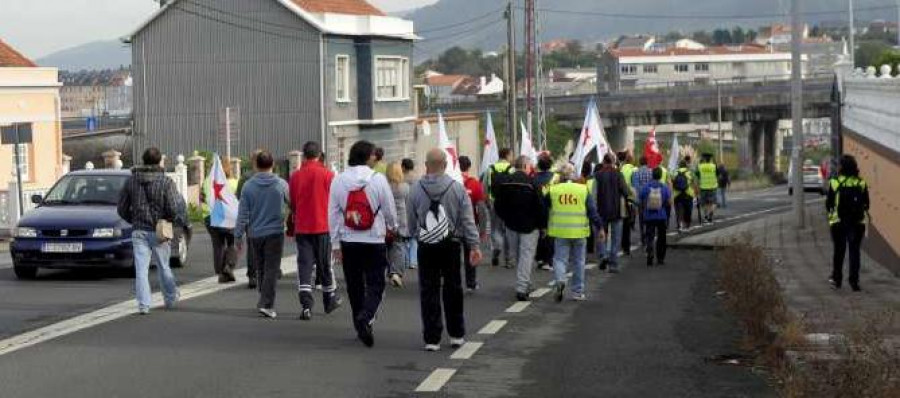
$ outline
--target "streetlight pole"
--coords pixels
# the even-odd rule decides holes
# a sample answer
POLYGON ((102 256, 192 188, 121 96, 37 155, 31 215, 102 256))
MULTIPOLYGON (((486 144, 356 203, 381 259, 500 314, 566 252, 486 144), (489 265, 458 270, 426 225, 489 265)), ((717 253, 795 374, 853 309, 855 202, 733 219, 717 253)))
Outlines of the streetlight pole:
POLYGON ((724 136, 722 128, 722 100, 721 87, 718 80, 715 80, 716 87, 717 93, 718 117, 718 158, 720 162, 724 162, 724 155, 723 142, 724 136))
POLYGON ((856 60, 855 56, 856 52, 855 41, 855 13, 854 0, 849 0, 849 40, 850 50, 851 64, 855 69, 855 64, 856 60))
POLYGON ((15 134, 15 140, 14 151, 16 172, 16 176, 19 213, 19 218, 24 214, 24 194, 21 173, 22 175, 22 169, 20 149, 21 141, 19 129, 20 124, 16 123, 14 124, 15 134))
POLYGON ((792 83, 791 87, 792 111, 792 123, 793 143, 792 154, 793 166, 792 173, 793 201, 794 210, 798 229, 804 229, 806 225, 805 214, 805 206, 803 186, 802 164, 803 128, 802 123, 803 111, 801 46, 800 48, 801 33, 800 10, 800 0, 792 0, 791 8, 792 34, 791 50, 792 56, 792 83))

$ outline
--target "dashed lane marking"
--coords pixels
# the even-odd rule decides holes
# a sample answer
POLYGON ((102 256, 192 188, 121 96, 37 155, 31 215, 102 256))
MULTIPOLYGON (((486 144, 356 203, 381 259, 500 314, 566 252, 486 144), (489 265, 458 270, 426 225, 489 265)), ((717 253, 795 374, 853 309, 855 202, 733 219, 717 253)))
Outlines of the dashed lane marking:
POLYGON ((586 270, 590 270, 594 269, 598 267, 598 264, 596 263, 587 263, 585 267, 586 270))
POLYGON ((478 334, 488 335, 492 335, 497 333, 509 322, 505 320, 492 320, 481 329, 478 334))
POLYGON ((545 295, 551 291, 549 288, 539 288, 532 292, 530 295, 531 298, 539 298, 545 295))
POLYGON ((435 392, 440 391, 442 387, 443 387, 458 370, 450 368, 436 368, 415 390, 415 392, 435 392))
POLYGON ((466 342, 463 346, 458 349, 451 355, 450 359, 469 359, 485 344, 482 342, 466 342))
POLYGON ((519 313, 525 310, 531 303, 532 302, 525 301, 521 302, 517 302, 512 305, 505 310, 505 312, 510 313, 519 313))
MULTIPOLYGON (((51 340, 135 314, 137 310, 135 301, 132 299, 46 326, 5 339, 0 340, 0 356, 4 355, 51 340)), ((247 283, 247 276, 236 276, 237 280, 235 284, 219 284, 217 275, 190 283, 179 287, 181 301, 208 295, 247 283)), ((296 271, 295 256, 283 258, 281 264, 282 273, 286 275, 296 271)), ((152 295, 152 308, 159 308, 163 306, 162 294, 158 292, 152 295)))

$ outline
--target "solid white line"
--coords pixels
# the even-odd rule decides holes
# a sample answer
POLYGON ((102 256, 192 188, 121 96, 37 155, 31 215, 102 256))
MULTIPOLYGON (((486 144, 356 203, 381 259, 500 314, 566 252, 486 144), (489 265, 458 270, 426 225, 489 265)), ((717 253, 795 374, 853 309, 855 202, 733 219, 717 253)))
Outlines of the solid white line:
POLYGON ((450 379, 456 372, 456 369, 446 368, 436 368, 415 390, 415 392, 436 392, 441 390, 441 389, 450 379))
POLYGON ((525 301, 523 302, 517 302, 506 309, 505 312, 510 313, 519 313, 526 309, 531 303, 532 302, 525 301))
POLYGON ((488 335, 492 335, 497 333, 509 322, 505 320, 492 320, 481 329, 478 334, 488 335))
MULTIPOLYGON (((0 340, 0 356, 57 338, 132 315, 137 312, 135 300, 128 300, 91 312, 65 320, 2 340, 0 340)), ((237 280, 235 284, 218 284, 218 277, 212 277, 196 281, 180 287, 181 301, 197 298, 231 288, 247 282, 247 278, 243 276, 236 276, 237 280)), ((289 274, 296 271, 295 256, 283 258, 281 264, 283 274, 289 274)), ((152 295, 152 308, 159 308, 163 306, 162 294, 158 292, 152 295)))
POLYGON ((450 359, 469 359, 485 344, 482 342, 466 342, 463 346, 458 349, 451 355, 450 359))
POLYGON ((530 295, 531 298, 539 298, 543 296, 551 291, 549 288, 539 288, 532 292, 530 295))

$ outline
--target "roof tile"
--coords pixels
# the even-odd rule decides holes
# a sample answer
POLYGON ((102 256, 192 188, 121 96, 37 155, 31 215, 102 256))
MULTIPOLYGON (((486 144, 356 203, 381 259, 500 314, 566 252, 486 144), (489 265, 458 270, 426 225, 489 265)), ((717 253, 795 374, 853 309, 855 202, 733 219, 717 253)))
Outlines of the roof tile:
POLYGON ((7 44, 0 40, 0 67, 36 67, 37 65, 32 61, 17 51, 7 44))
POLYGON ((300 7, 309 12, 316 13, 331 13, 357 15, 366 15, 383 16, 387 14, 369 3, 365 0, 291 0, 300 7))

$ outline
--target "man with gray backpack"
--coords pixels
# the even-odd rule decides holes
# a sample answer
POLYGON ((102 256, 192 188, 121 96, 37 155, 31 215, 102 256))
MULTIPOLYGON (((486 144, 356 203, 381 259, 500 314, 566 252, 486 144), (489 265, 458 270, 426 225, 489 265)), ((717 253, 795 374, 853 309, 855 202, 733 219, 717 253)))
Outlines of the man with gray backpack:
POLYGON ((474 218, 472 203, 463 185, 445 174, 447 156, 443 150, 437 148, 430 150, 426 157, 427 174, 411 187, 407 210, 411 238, 418 240, 419 279, 423 335, 426 351, 439 351, 443 332, 442 307, 451 346, 457 348, 465 343, 465 326, 463 310, 463 290, 461 276, 462 241, 471 246, 470 259, 472 264, 479 264, 482 255, 479 246, 479 234, 474 218))
POLYGON ((666 234, 669 210, 671 205, 671 192, 668 186, 661 181, 663 173, 661 168, 657 167, 652 172, 653 180, 643 187, 639 194, 644 234, 644 242, 647 254, 647 267, 654 266, 654 256, 658 265, 664 265, 666 252, 666 234))

